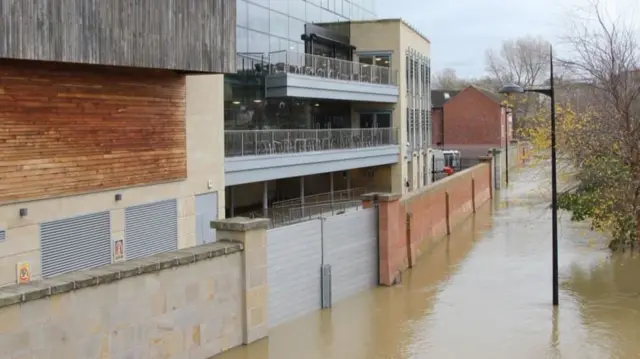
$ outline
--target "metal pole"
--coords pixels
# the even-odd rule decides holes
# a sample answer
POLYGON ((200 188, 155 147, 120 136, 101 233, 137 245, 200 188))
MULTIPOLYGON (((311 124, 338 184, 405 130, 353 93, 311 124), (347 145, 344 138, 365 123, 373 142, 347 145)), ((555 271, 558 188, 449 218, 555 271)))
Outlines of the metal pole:
POLYGON ((553 283, 553 305, 558 307, 559 301, 558 276, 558 217, 557 210, 558 206, 557 191, 556 154, 556 124, 554 84, 553 63, 553 51, 550 47, 550 77, 551 111, 551 176, 552 204, 552 261, 553 283))
POLYGON ((268 218, 268 181, 265 181, 263 185, 263 214, 264 218, 268 218))
POLYGON ((505 170, 505 182, 508 187, 509 181, 509 164, 508 149, 509 145, 508 132, 508 121, 509 107, 506 107, 505 112, 505 118, 504 122, 505 126, 505 161, 506 165, 505 170))

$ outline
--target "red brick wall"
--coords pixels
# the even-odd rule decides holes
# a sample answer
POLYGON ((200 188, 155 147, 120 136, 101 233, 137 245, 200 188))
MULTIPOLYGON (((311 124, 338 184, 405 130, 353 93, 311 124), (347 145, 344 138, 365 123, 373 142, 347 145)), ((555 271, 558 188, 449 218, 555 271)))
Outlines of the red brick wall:
MULTIPOLYGON (((380 280, 381 284, 390 285, 394 284, 402 272, 412 265, 433 243, 441 239, 473 213, 475 209, 489 201, 492 196, 491 181, 491 162, 480 164, 440 181, 420 191, 412 193, 401 198, 396 195, 379 195, 380 280)), ((365 207, 370 206, 370 199, 364 202, 365 207)))
POLYGON ((504 145, 504 140, 502 137, 502 126, 504 123, 504 115, 502 110, 500 104, 495 101, 473 87, 469 87, 462 91, 443 105, 444 117, 444 143, 447 148, 452 148, 459 145, 477 147, 482 147, 484 153, 484 148, 495 147, 499 147, 504 145))

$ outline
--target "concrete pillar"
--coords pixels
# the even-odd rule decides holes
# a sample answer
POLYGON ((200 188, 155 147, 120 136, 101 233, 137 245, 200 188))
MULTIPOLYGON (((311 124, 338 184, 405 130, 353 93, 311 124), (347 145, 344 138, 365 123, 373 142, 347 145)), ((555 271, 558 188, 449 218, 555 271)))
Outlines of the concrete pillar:
POLYGON ((266 233, 269 223, 269 219, 236 217, 211 222, 211 227, 216 229, 218 241, 234 241, 242 243, 244 247, 244 263, 243 278, 244 283, 242 319, 243 331, 243 344, 249 344, 268 336, 268 298, 266 233))
POLYGON ((493 176, 494 182, 494 189, 501 189, 502 173, 503 169, 502 168, 503 161, 500 149, 491 149, 490 154, 493 158, 493 170, 494 178, 493 176))
POLYGON ((379 256, 379 284, 388 286, 396 284, 400 279, 401 274, 408 266, 408 257, 406 231, 406 224, 400 221, 400 218, 405 218, 406 214, 401 206, 399 201, 401 194, 381 193, 371 193, 362 196, 363 204, 363 208, 370 208, 374 200, 378 200, 378 234, 379 256))
POLYGON ((263 216, 266 218, 268 218, 268 181, 265 181, 264 183, 263 194, 263 200, 262 198, 263 204, 263 216))
POLYGON ((305 194, 304 183, 304 176, 301 176, 300 179, 300 190, 301 202, 301 206, 303 209, 305 204, 304 201, 305 194))
POLYGON ((349 191, 351 187, 350 180, 350 174, 348 170, 346 172, 345 170, 346 176, 346 184, 347 194, 349 194, 349 191))
POLYGON ((234 212, 236 211, 234 209, 235 205, 235 188, 234 186, 230 186, 230 217, 234 217, 235 216, 234 212))
POLYGON ((494 181, 495 181, 494 160, 493 156, 482 156, 480 157, 479 158, 479 162, 482 163, 488 163, 490 168, 489 172, 490 180, 489 178, 489 183, 490 197, 493 198, 494 194, 493 196, 495 186, 494 181))
POLYGON ((334 173, 332 172, 328 175, 330 175, 330 198, 332 204, 334 201, 334 173))

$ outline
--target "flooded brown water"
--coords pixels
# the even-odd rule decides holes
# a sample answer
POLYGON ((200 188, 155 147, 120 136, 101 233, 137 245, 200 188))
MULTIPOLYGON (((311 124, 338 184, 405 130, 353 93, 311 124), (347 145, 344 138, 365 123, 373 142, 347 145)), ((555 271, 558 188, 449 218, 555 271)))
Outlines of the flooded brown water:
POLYGON ((560 306, 556 311, 551 304, 551 272, 550 211, 539 190, 540 176, 537 171, 528 170, 517 174, 511 184, 492 205, 488 205, 422 258, 412 270, 404 275, 403 284, 388 288, 376 288, 340 302, 330 310, 319 311, 271 330, 268 339, 224 353, 215 359, 407 359, 430 358, 459 359, 474 358, 501 359, 574 358, 579 359, 640 358, 640 258, 636 255, 609 254, 603 239, 589 231, 587 226, 568 222, 568 215, 563 215, 560 231, 560 306))

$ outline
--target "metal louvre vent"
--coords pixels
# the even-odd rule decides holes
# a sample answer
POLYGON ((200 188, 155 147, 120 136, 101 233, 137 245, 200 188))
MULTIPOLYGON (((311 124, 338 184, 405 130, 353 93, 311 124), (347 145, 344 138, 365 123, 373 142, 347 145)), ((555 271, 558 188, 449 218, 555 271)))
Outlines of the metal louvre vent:
POLYGON ((125 258, 130 259, 148 256, 162 252, 176 250, 178 246, 177 236, 178 232, 177 225, 177 200, 168 200, 159 202, 130 207, 125 209, 125 258))
POLYGON ((5 231, 4 230, 0 230, 0 242, 1 242, 5 241, 6 237, 5 231))
POLYGON ((97 267, 111 263, 110 212, 101 212, 66 219, 53 221, 40 224, 41 259, 42 263, 42 276, 45 278, 73 271, 97 267))

